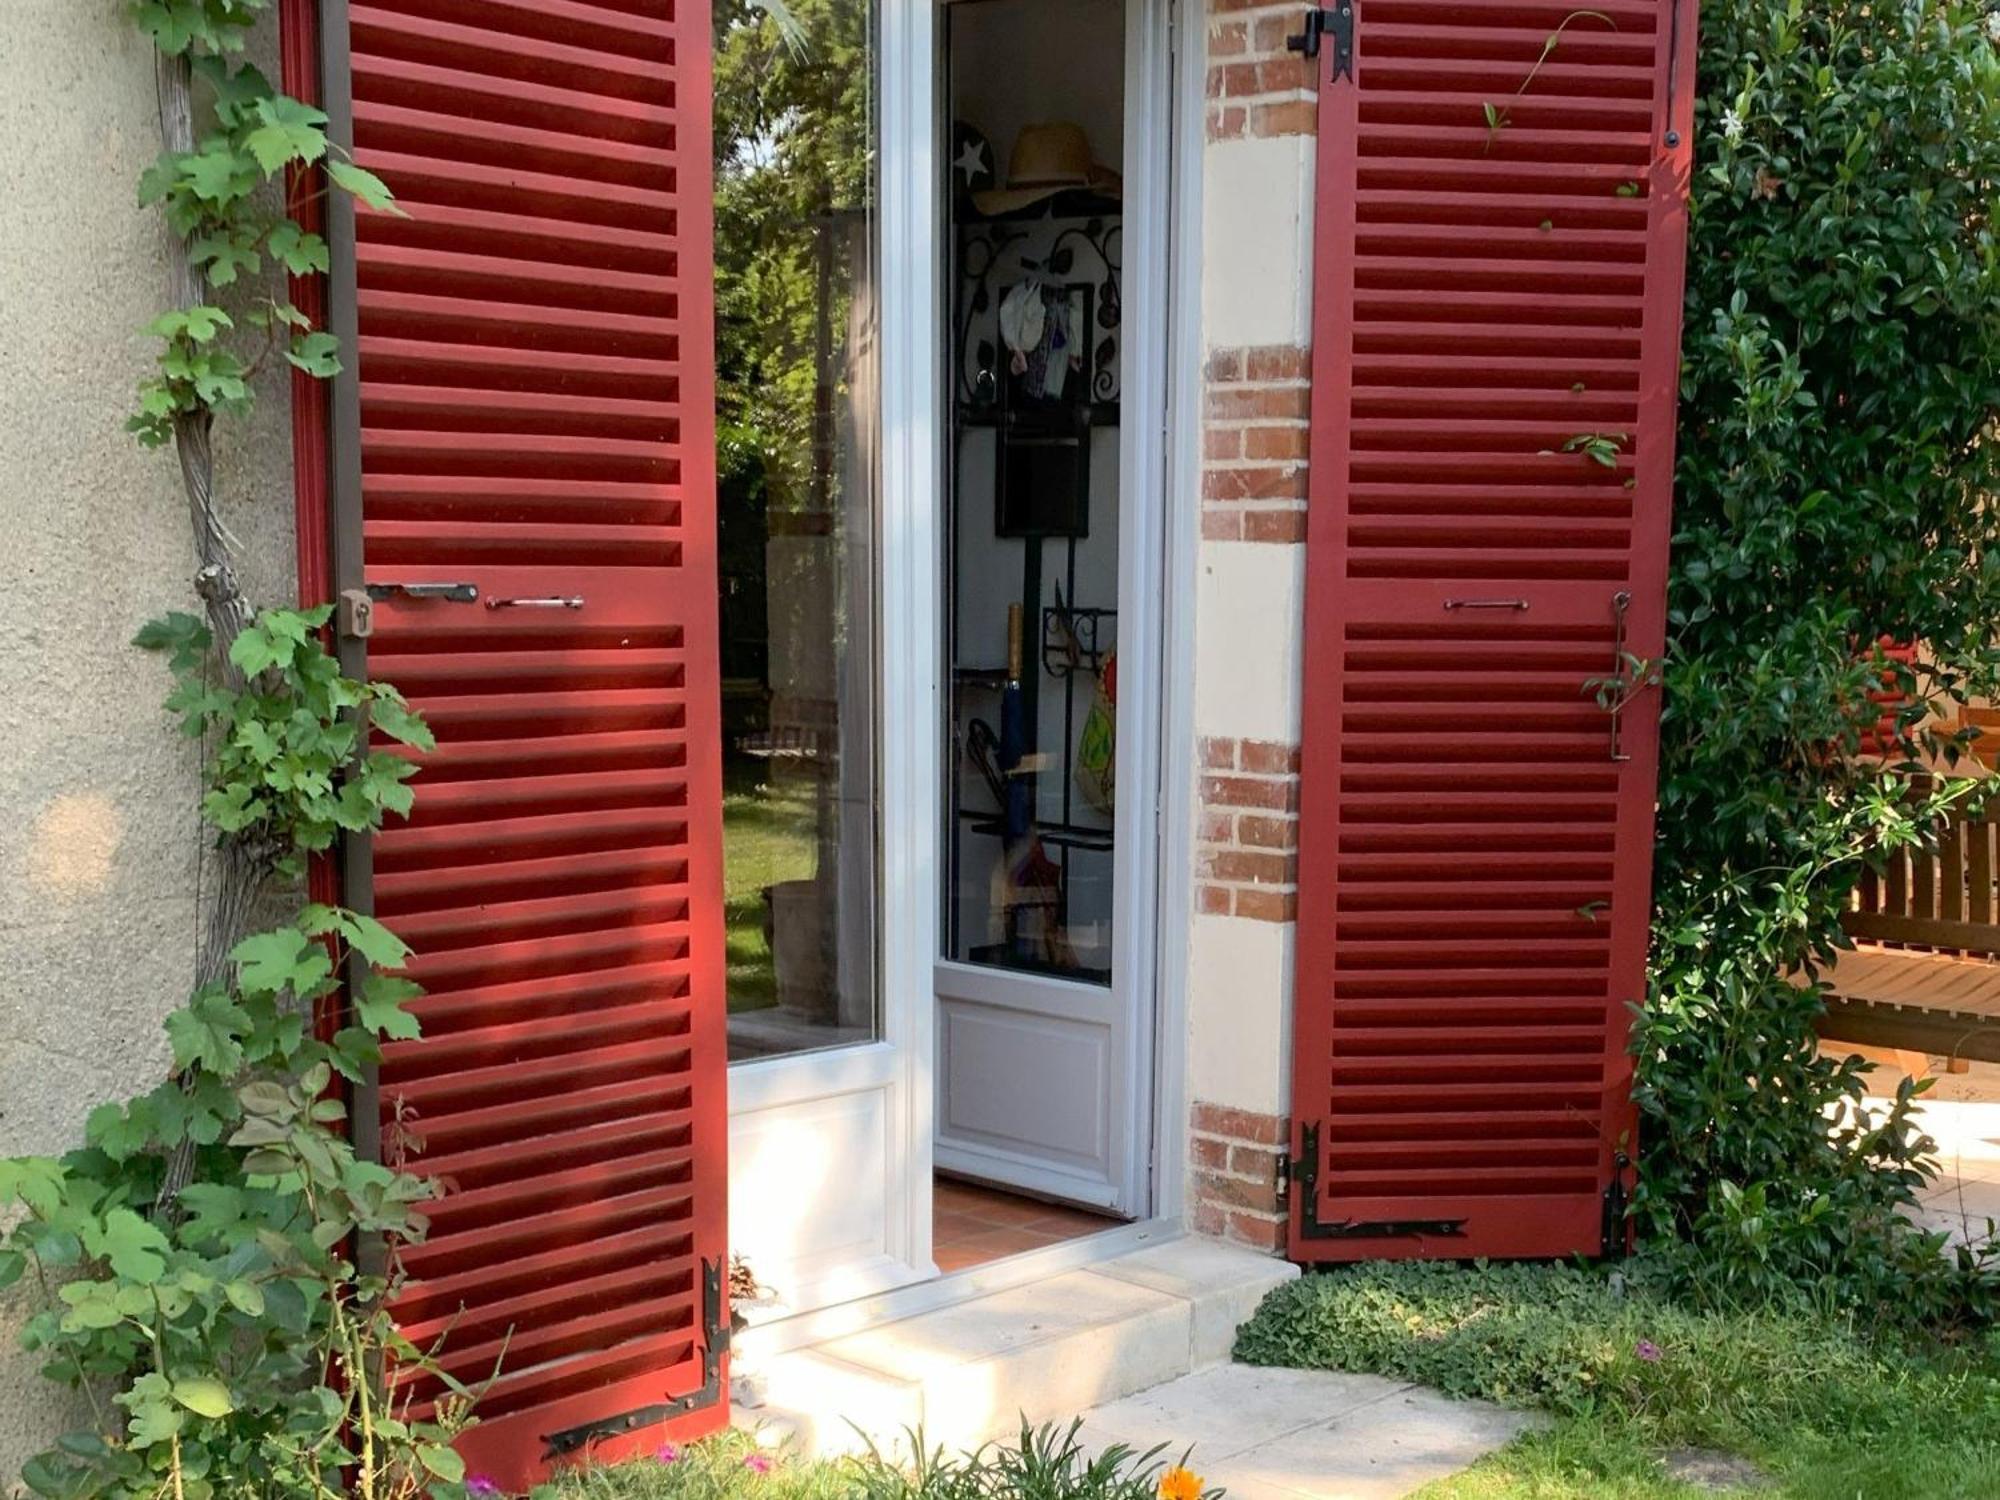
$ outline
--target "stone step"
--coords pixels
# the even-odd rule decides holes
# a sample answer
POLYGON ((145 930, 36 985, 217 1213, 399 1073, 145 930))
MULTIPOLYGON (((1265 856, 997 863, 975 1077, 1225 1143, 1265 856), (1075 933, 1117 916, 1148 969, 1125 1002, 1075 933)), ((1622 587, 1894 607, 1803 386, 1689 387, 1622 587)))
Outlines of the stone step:
POLYGON ((764 1390, 764 1405, 733 1414, 738 1425, 782 1432, 806 1456, 826 1456, 876 1445, 885 1453, 907 1451, 907 1433, 920 1430, 926 1447, 965 1448, 1015 1432, 1021 1422, 1067 1421, 1089 1409, 1162 1384, 1228 1357, 1236 1328, 1271 1288, 1299 1274, 1291 1265, 1214 1241, 1187 1237, 768 1358, 754 1368, 764 1390))

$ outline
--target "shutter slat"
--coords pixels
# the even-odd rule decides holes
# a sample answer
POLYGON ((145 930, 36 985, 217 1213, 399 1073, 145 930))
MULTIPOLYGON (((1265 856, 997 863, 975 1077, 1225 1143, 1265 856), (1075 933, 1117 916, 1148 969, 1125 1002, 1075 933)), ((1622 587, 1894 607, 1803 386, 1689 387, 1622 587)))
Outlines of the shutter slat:
POLYGON ((1642 687, 1614 719, 1598 701, 1604 683, 1661 651, 1692 74, 1692 6, 1673 35, 1673 0, 1627 0, 1588 16, 1534 0, 1372 0, 1357 14, 1351 79, 1320 65, 1312 433, 1309 486, 1293 1106, 1312 1191, 1298 1194, 1290 1244, 1295 1259, 1565 1255, 1604 1249, 1604 1195, 1632 1147, 1628 1006, 1643 995, 1658 698, 1642 687), (1611 465, 1570 447, 1588 434, 1615 435, 1611 465))

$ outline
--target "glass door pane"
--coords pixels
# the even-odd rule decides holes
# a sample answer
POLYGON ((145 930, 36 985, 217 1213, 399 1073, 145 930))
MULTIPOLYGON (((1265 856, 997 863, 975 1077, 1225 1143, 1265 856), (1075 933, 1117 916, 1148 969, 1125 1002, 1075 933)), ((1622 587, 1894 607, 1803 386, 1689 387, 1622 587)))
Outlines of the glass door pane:
POLYGON ((878 411, 875 278, 875 13, 869 0, 717 0, 714 6, 718 464, 725 774, 724 819, 731 1059, 748 1059, 868 1040, 877 1036, 874 699, 878 411))
POLYGON ((944 954, 949 959, 1106 984, 1111 980, 1119 572, 1122 190, 1124 10, 1119 0, 989 0, 947 6, 950 101, 949 500, 946 649, 950 665, 946 786, 944 954))

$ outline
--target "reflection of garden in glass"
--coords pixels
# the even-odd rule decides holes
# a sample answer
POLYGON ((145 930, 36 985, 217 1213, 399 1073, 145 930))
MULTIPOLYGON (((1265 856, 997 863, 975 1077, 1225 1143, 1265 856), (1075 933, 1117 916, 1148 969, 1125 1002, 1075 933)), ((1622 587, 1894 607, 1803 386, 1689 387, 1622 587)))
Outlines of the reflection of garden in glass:
POLYGON ((851 1038, 872 1023, 872 625, 869 609, 873 538, 872 7, 861 0, 715 0, 715 225, 718 524, 725 743, 724 826, 730 1012, 762 1012, 756 1037, 734 1036, 733 1056, 785 1051, 851 1038))

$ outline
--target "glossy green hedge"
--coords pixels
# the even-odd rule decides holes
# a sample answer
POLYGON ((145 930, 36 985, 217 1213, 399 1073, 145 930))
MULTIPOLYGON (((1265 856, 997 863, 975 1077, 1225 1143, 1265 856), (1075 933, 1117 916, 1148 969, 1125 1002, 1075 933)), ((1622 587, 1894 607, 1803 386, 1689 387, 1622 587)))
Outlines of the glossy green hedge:
POLYGON ((1637 1037, 1644 1157, 1635 1208, 1642 1231, 1683 1265, 1686 1287, 1710 1298, 1805 1291, 1836 1302, 1931 1315, 1961 1306, 1968 1287, 1894 1212, 1931 1168, 1900 1104, 1872 1120, 1857 1114, 1861 1074, 1814 1053, 1815 994, 1783 977, 1838 943, 1837 916, 1870 851, 1918 838, 1935 806, 1973 793, 1969 781, 1947 781, 1912 799, 1915 762, 1965 766, 1957 746, 1908 710, 1886 759, 1859 753, 1878 712, 1865 696, 1890 673, 1917 704, 1962 701, 2000 688, 2000 532, 1992 426, 2000 401, 2000 271, 1992 218, 2000 172, 2000 20, 1966 3, 1729 0, 1703 7, 1662 748, 1653 979, 1637 1037), (1896 666, 1874 649, 1884 639, 1927 643, 1921 666, 1896 666))

